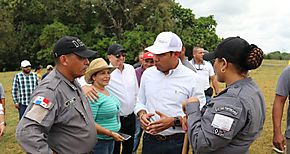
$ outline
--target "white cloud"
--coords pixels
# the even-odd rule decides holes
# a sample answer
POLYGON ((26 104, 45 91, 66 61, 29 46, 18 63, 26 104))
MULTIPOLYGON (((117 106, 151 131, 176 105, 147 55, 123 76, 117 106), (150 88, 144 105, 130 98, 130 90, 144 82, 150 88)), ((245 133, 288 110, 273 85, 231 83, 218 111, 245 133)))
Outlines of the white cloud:
POLYGON ((180 3, 184 8, 188 8, 192 9, 197 18, 202 16, 206 16, 213 15, 218 24, 216 30, 218 36, 224 38, 232 36, 239 36, 245 39, 250 43, 255 44, 261 48, 267 53, 268 52, 277 51, 290 52, 290 20, 288 19, 290 16, 290 1, 286 0, 272 1, 274 0, 231 0, 233 1, 225 0, 176 0, 176 2, 180 3))

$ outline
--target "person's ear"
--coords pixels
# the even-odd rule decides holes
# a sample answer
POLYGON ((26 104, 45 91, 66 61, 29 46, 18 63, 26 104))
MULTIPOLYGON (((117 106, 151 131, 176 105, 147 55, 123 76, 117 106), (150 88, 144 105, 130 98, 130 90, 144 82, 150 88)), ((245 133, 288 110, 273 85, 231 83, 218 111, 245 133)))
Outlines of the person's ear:
POLYGON ((60 65, 61 64, 65 66, 69 65, 68 64, 68 59, 66 55, 61 55, 59 58, 60 65))
POLYGON ((174 52, 174 56, 178 58, 179 58, 180 52, 174 52))
POLYGON ((220 59, 222 60, 221 65, 222 65, 221 70, 222 73, 226 72, 227 66, 228 68, 228 63, 226 59, 224 58, 220 59))

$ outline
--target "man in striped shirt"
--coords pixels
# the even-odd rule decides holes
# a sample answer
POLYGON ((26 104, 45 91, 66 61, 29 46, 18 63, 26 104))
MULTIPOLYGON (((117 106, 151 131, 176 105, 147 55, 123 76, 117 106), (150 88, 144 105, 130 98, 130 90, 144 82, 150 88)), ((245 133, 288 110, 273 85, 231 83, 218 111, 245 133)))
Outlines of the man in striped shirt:
POLYGON ((19 120, 20 120, 25 111, 27 107, 32 93, 36 87, 37 85, 37 75, 31 71, 31 65, 29 61, 27 60, 23 60, 21 63, 22 72, 16 74, 13 80, 12 89, 12 96, 15 106, 15 108, 17 108, 19 112, 19 120))

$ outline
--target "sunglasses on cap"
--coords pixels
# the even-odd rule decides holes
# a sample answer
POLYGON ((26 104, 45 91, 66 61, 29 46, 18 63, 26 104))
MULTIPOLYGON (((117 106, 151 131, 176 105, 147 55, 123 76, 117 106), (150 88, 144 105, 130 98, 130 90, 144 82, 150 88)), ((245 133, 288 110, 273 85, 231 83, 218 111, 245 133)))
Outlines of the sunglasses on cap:
POLYGON ((120 58, 121 56, 125 57, 127 55, 124 53, 119 53, 121 54, 116 54, 115 56, 116 58, 120 58))

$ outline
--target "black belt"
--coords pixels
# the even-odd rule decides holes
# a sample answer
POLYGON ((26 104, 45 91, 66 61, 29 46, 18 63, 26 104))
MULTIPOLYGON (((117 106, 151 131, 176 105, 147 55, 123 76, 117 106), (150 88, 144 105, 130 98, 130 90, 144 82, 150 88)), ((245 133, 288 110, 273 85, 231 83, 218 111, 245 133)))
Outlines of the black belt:
POLYGON ((183 133, 178 133, 170 135, 165 136, 161 135, 151 135, 147 133, 144 133, 144 135, 149 137, 151 139, 158 141, 163 141, 174 140, 183 138, 185 134, 183 133))
POLYGON ((134 112, 130 114, 125 116, 120 116, 121 119, 133 117, 131 116, 134 116, 134 112))

